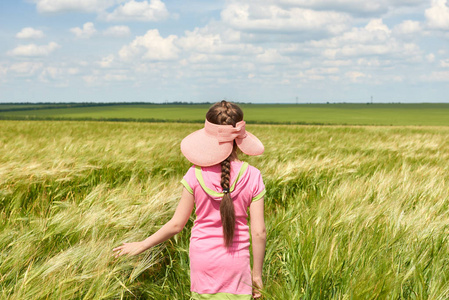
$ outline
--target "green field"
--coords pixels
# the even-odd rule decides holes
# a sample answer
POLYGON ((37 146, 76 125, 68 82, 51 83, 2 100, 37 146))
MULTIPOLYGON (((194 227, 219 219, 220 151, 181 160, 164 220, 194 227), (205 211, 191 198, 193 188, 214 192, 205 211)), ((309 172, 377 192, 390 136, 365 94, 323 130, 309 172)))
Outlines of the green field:
MULTIPOLYGON (((241 157, 261 170, 267 189, 265 202, 268 237, 264 271, 264 299, 449 299, 449 249, 448 245, 449 221, 449 127, 248 125, 248 130, 257 135, 265 145, 267 151, 260 157, 241 157)), ((188 245, 193 216, 182 233, 157 248, 135 257, 114 259, 111 248, 123 242, 143 239, 155 231, 170 218, 181 193, 180 180, 191 164, 180 153, 179 144, 182 138, 194 130, 201 128, 201 124, 43 121, 0 121, 0 299, 189 299, 188 245)))
MULTIPOLYGON (((388 125, 416 125, 449 126, 449 104, 313 104, 291 105, 277 105, 243 104, 242 107, 245 113, 245 120, 250 123, 311 124, 388 125)), ((9 105, 3 109, 0 104, 0 119, 57 119, 86 120, 161 121, 203 122, 205 113, 210 105, 173 105, 135 104, 133 105, 109 105, 43 109, 43 107, 24 107, 17 105, 15 109, 9 105)))

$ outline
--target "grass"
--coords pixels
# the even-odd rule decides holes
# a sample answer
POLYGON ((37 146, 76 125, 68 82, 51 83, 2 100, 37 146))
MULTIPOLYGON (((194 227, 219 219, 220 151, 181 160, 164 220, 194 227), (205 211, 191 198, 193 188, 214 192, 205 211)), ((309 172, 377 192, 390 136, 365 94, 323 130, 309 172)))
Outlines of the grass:
MULTIPOLYGON (((427 104, 316 104, 294 105, 255 105, 247 104, 241 106, 245 112, 245 121, 252 123, 272 123, 323 124, 375 125, 410 125, 449 126, 449 104, 427 104)), ((144 104, 110 105, 57 108, 62 105, 50 105, 52 109, 42 109, 46 106, 29 107, 29 106, 18 105, 14 111, 10 104, 3 112, 0 104, 0 118, 7 119, 46 119, 81 120, 148 121, 165 121, 202 122, 204 118, 204 113, 210 105, 164 105, 144 104)))
MULTIPOLYGON (((447 240, 449 229, 449 153, 449 127, 317 126, 249 125, 249 130, 261 138, 267 150, 262 157, 242 157, 262 171, 267 189, 265 204, 268 235, 264 275, 266 299, 447 299, 449 295, 449 251, 447 240)), ((193 216, 182 233, 157 248, 134 258, 113 259, 111 249, 122 242, 142 239, 154 232, 171 217, 181 192, 180 180, 190 165, 178 150, 181 139, 202 124, 77 122, 59 121, 0 121, 0 299, 189 299, 188 245, 193 216)))

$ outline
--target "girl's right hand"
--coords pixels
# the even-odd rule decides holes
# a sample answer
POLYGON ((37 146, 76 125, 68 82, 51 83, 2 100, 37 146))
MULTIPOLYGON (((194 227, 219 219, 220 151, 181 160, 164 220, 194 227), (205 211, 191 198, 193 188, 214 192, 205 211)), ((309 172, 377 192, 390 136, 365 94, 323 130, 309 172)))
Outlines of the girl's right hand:
POLYGON ((117 259, 120 256, 125 255, 127 254, 131 256, 139 254, 146 250, 145 247, 142 242, 133 242, 131 243, 124 243, 120 246, 113 249, 114 253, 114 255, 117 259))
POLYGON ((260 298, 262 296, 260 290, 261 289, 263 288, 263 284, 262 279, 261 277, 256 277, 258 278, 253 278, 253 298, 258 299, 256 298, 260 298))

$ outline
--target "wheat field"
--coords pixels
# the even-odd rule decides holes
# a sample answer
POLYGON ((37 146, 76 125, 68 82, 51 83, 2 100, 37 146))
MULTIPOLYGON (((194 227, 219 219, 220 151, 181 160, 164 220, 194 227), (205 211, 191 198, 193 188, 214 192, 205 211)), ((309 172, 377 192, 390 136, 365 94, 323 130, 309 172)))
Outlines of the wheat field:
MULTIPOLYGON (((265 204, 268 236, 264 271, 264 299, 449 299, 449 250, 447 238, 449 231, 449 127, 319 126, 249 125, 248 130, 257 135, 265 145, 266 151, 261 157, 240 157, 261 170, 267 189, 265 204)), ((193 216, 182 233, 159 246, 136 257, 115 259, 111 249, 123 242, 143 239, 158 229, 171 217, 182 190, 179 182, 190 165, 180 152, 179 143, 189 132, 201 128, 202 124, 77 122, 61 121, 0 121, 0 299, 189 299, 188 245, 193 216)))

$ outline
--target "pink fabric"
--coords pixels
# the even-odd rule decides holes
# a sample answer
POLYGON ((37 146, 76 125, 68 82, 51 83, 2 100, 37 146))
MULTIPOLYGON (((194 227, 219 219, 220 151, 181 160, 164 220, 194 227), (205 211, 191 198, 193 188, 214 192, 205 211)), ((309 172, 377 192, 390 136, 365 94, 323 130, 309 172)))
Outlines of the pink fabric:
POLYGON ((231 142, 235 139, 242 139, 246 137, 245 125, 245 121, 241 121, 236 124, 236 128, 231 125, 219 125, 211 123, 206 120, 205 125, 205 131, 209 134, 217 137, 217 139, 220 143, 223 142, 231 142))
MULTIPOLYGON (((190 168, 184 178, 193 191, 197 216, 192 229, 190 247, 191 291, 201 294, 228 293, 235 294, 251 294, 252 288, 249 248, 249 229, 247 223, 248 215, 247 211, 253 198, 265 190, 260 171, 254 167, 250 166, 240 178, 231 194, 234 204, 236 215, 236 228, 233 246, 227 250, 223 243, 222 223, 219 209, 221 198, 208 195, 201 187, 195 175, 195 167, 190 168)), ((221 165, 216 165, 202 168, 202 175, 206 186, 220 194, 222 190, 220 185, 221 173, 221 165)), ((231 184, 234 183, 243 162, 231 161, 231 184)))
POLYGON ((184 156, 192 163, 201 166, 211 166, 221 162, 231 154, 235 140, 237 145, 245 154, 252 155, 261 155, 264 151, 264 147, 260 140, 252 134, 246 131, 245 127, 246 125, 245 121, 238 122, 234 128, 232 125, 219 125, 211 123, 206 120, 203 128, 190 134, 181 141, 181 150, 184 156))

